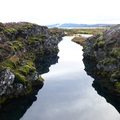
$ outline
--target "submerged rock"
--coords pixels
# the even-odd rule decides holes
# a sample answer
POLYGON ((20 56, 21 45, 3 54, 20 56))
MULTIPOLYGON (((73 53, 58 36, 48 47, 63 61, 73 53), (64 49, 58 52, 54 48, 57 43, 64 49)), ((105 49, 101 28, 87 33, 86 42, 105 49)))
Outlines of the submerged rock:
POLYGON ((2 103, 8 99, 26 95, 30 94, 35 90, 35 86, 41 86, 40 88, 43 86, 44 80, 41 78, 39 68, 42 68, 42 64, 39 64, 39 67, 35 66, 40 62, 43 60, 44 56, 57 55, 58 51, 58 44, 62 39, 64 35, 64 31, 57 29, 53 29, 49 30, 46 26, 41 26, 34 24, 25 22, 21 22, 19 23, 8 23, 4 24, 0 23, 0 103, 2 103))

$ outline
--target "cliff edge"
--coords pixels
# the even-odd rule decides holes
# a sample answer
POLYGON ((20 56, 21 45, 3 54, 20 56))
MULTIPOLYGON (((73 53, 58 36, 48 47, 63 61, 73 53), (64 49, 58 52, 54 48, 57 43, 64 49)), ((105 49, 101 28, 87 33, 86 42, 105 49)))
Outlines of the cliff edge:
MULTIPOLYGON (((117 96, 120 96, 120 25, 118 25, 107 29, 102 33, 91 37, 86 40, 83 47, 83 51, 84 61, 87 61, 88 65, 90 61, 91 61, 95 63, 96 71, 91 71, 94 73, 98 76, 102 76, 102 79, 101 81, 99 80, 100 83, 102 81, 102 86, 107 89, 108 92, 117 96), (108 79, 105 79, 106 78, 108 79)), ((91 68, 92 70, 93 68, 93 67, 91 68)), ((88 70, 87 72, 89 73, 88 70)), ((94 76, 93 77, 94 79, 94 76)))
POLYGON ((43 66, 40 64, 38 68, 37 63, 42 60, 42 58, 47 55, 56 54, 58 53, 58 44, 62 39, 64 32, 58 29, 54 29, 50 30, 47 27, 25 22, 21 22, 17 23, 0 23, 0 103, 2 103, 8 99, 26 95, 32 93, 35 86, 39 86, 41 88, 43 85, 44 81, 41 77, 38 69, 43 66))

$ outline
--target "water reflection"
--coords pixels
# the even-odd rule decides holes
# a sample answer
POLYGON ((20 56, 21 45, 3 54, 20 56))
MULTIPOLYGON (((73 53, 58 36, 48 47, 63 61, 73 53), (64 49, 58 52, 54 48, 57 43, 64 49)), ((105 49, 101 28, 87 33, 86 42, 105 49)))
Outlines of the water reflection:
POLYGON ((85 70, 89 76, 90 75, 93 79, 94 78, 93 84, 92 85, 95 89, 99 95, 103 96, 106 100, 106 101, 115 107, 120 114, 120 99, 115 93, 115 91, 113 94, 112 89, 114 89, 112 84, 110 83, 108 78, 102 77, 96 73, 98 73, 98 72, 95 61, 89 60, 88 58, 84 58, 83 61, 85 66, 85 70))
POLYGON ((104 98, 98 95, 91 85, 93 80, 90 76, 88 76, 84 70, 84 67, 82 59, 83 58, 82 54, 82 47, 75 43, 71 42, 72 37, 66 37, 62 38, 64 39, 59 45, 60 52, 59 53, 60 58, 58 64, 50 66, 50 72, 46 73, 48 74, 44 74, 41 76, 45 79, 45 83, 44 86, 39 92, 37 96, 37 100, 20 120, 109 120, 119 120, 120 118, 119 114, 111 105, 106 102, 104 98))
POLYGON ((57 54, 58 54, 58 49, 57 51, 51 54, 46 54, 43 56, 37 56, 37 58, 35 62, 36 67, 39 73, 41 74, 49 72, 49 67, 52 65, 57 63, 59 58, 57 54))
POLYGON ((18 99, 13 99, 8 101, 1 105, 0 114, 0 120, 19 120, 24 114, 27 110, 33 103, 33 102, 37 100, 37 97, 35 96, 39 90, 39 88, 40 90, 42 86, 37 86, 34 90, 34 91, 31 95, 27 96, 21 97, 18 99))
MULTIPOLYGON (((30 108, 34 101, 38 100, 37 99, 36 95, 37 95, 39 90, 44 86, 42 85, 37 85, 39 86, 35 86, 33 89, 32 93, 28 96, 21 97, 17 99, 13 99, 9 100, 0 106, 0 120, 20 120, 20 118, 24 115, 27 110, 28 109, 30 108)), ((41 57, 37 59, 36 63, 37 69, 40 74, 42 74, 49 71, 49 69, 50 65, 55 64, 58 60, 59 57, 57 56, 57 52, 51 55, 41 56, 41 57)))

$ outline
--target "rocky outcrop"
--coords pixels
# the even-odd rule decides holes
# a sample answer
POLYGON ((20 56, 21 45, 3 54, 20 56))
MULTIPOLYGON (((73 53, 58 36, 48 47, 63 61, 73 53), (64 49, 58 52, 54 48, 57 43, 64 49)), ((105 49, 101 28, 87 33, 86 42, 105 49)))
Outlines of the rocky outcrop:
MULTIPOLYGON (((106 30, 102 33, 89 38, 86 40, 83 48, 84 54, 83 53, 84 59, 87 59, 88 65, 90 61, 94 61, 96 63, 94 67, 98 68, 97 69, 97 71, 94 71, 98 77, 100 75, 104 81, 102 81, 102 86, 103 86, 112 94, 117 95, 115 96, 120 96, 120 25, 119 25, 112 27, 106 30), (106 78, 108 79, 105 79, 106 78)), ((94 69, 93 67, 90 69, 94 69)), ((93 77, 94 79, 94 76, 93 77)))
MULTIPOLYGON (((16 98, 7 100, 7 101, 1 104, 0 114, 0 118, 3 120, 20 120, 28 109, 32 106, 33 102, 35 102, 37 99, 36 93, 37 94, 39 90, 42 86, 38 84, 37 84, 33 86, 32 87, 32 92, 29 94, 27 94, 23 96, 16 98)), ((57 52, 56 54, 46 55, 40 58, 43 58, 41 59, 40 59, 39 64, 38 62, 36 66, 38 73, 42 74, 48 72, 49 72, 49 66, 56 63, 57 61, 58 63, 58 59, 59 57, 57 56, 57 52)))
POLYGON ((39 68, 42 68, 42 61, 45 56, 56 55, 58 52, 58 44, 62 39, 63 34, 64 36, 64 31, 57 29, 53 29, 49 30, 47 27, 25 22, 21 22, 19 23, 8 23, 4 24, 0 23, 0 103, 2 103, 7 100, 5 99, 13 98, 30 94, 32 93, 34 88, 39 85, 41 89, 43 85, 43 80, 40 75, 42 72, 40 74, 39 68), (38 66, 39 60, 41 64, 38 66))

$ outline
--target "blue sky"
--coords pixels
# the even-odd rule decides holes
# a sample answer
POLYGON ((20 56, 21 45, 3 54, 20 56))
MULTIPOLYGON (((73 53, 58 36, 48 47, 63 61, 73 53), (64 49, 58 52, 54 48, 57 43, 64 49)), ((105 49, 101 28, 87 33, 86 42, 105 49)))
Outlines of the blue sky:
POLYGON ((119 4, 120 3, 119 0, 18 0, 1 0, 0 15, 0 22, 14 22, 25 21, 35 23, 42 25, 45 25, 57 23, 84 23, 88 24, 103 23, 113 23, 117 24, 120 23, 120 18, 119 13, 120 9, 119 4))

